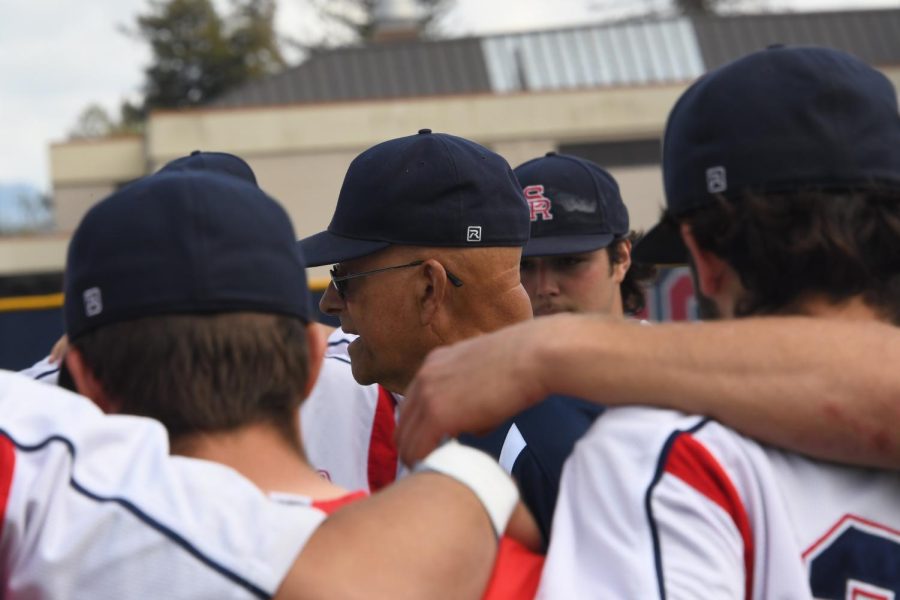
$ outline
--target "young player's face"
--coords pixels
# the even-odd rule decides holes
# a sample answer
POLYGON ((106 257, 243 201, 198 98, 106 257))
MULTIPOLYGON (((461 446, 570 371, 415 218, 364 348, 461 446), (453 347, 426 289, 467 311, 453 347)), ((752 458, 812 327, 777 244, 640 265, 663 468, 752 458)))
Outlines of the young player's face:
POLYGON ((606 314, 614 316, 622 316, 620 285, 627 267, 623 269, 617 265, 611 270, 608 250, 604 249, 581 254, 523 258, 520 267, 522 283, 530 298, 535 317, 565 312, 606 314))
MULTIPOLYGON (((320 309, 327 314, 338 317, 345 332, 359 335, 348 347, 354 377, 361 385, 380 383, 392 391, 401 392, 424 355, 414 336, 416 312, 411 291, 411 283, 417 266, 384 271, 344 281, 340 284, 343 290, 341 295, 331 283, 320 300, 320 309)), ((390 248, 369 256, 335 265, 338 276, 407 264, 408 257, 398 256, 390 248)))

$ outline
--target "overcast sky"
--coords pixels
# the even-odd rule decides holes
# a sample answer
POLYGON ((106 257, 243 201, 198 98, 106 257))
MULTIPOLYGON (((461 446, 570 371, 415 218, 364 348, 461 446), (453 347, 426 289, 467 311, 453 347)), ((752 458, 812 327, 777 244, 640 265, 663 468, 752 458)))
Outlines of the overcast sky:
MULTIPOLYGON (((141 43, 121 33, 119 27, 133 23, 136 14, 146 9, 147 0, 0 0, 0 171, 0 182, 26 182, 46 191, 49 187, 48 153, 50 142, 64 140, 84 107, 96 101, 115 113, 121 100, 137 94, 150 53, 141 43)), ((459 0, 444 22, 444 29, 449 33, 461 35, 540 28, 596 21, 623 5, 626 11, 640 5, 659 6, 664 0, 459 0)), ((782 9, 799 10, 900 6, 900 0, 758 0, 758 4, 770 10, 782 9)), ((279 0, 278 27, 286 35, 310 24, 302 8, 302 0, 279 0)))

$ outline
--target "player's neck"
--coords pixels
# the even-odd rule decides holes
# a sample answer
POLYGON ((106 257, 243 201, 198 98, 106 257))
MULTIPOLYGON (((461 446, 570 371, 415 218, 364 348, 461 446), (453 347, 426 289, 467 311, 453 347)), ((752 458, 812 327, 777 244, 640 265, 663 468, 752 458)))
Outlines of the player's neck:
POLYGON ((620 290, 618 286, 615 287, 615 292, 612 298, 609 311, 608 316, 614 318, 621 320, 625 319, 624 307, 620 290))
POLYGON ((264 491, 298 494, 322 500, 337 497, 344 494, 345 490, 326 481, 308 465, 299 447, 288 440, 273 426, 266 424, 253 424, 232 431, 191 435, 172 440, 170 453, 220 463, 233 468, 264 491))
POLYGON ((860 296, 855 296, 839 303, 835 303, 823 298, 818 297, 805 300, 799 303, 796 311, 790 311, 810 316, 824 318, 831 318, 843 320, 883 321, 887 320, 870 306, 866 304, 860 296))

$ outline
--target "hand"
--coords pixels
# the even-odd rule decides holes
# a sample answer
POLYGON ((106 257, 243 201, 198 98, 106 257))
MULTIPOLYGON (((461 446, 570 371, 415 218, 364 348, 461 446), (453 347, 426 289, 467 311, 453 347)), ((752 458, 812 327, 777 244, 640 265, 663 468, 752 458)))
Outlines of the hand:
POLYGON ((446 437, 465 432, 477 433, 499 425, 505 420, 544 398, 546 393, 541 384, 537 370, 536 352, 541 343, 553 335, 553 323, 557 319, 548 317, 514 326, 432 351, 406 390, 397 431, 397 440, 401 459, 410 466, 429 453, 446 437))
POLYGON ((60 363, 64 357, 68 347, 68 340, 67 335, 64 334, 54 345, 51 350, 49 358, 49 362, 52 364, 60 363))
POLYGON ((540 553, 546 553, 547 540, 545 540, 533 515, 524 504, 520 501, 517 505, 509 521, 504 535, 514 539, 533 552, 540 553))

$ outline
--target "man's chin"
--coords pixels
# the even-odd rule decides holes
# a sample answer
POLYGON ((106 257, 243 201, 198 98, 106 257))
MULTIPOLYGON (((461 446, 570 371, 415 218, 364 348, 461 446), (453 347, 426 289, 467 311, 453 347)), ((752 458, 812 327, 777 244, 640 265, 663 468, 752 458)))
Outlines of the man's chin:
POLYGON ((359 385, 369 385, 377 383, 372 376, 370 370, 366 368, 366 365, 362 364, 364 361, 353 359, 351 356, 351 371, 354 378, 359 385))
POLYGON ((356 338, 349 344, 347 349, 350 360, 351 369, 354 379, 361 385, 369 385, 376 382, 371 381, 370 369, 368 367, 366 358, 363 352, 363 343, 361 338, 356 338))

